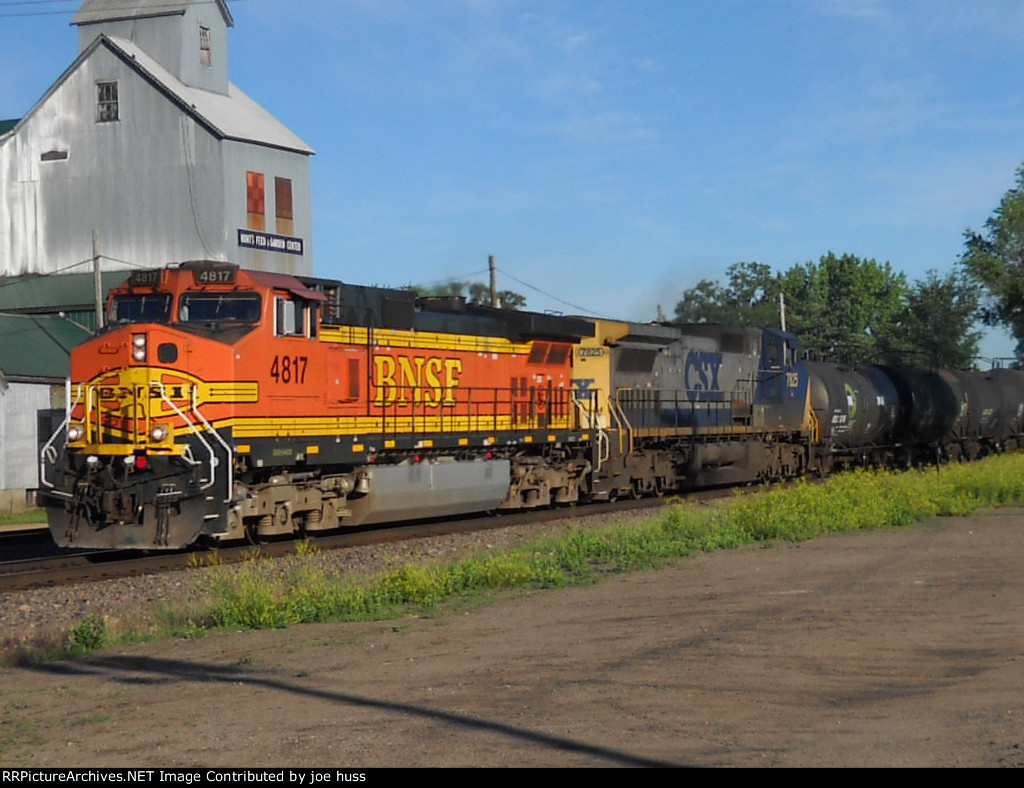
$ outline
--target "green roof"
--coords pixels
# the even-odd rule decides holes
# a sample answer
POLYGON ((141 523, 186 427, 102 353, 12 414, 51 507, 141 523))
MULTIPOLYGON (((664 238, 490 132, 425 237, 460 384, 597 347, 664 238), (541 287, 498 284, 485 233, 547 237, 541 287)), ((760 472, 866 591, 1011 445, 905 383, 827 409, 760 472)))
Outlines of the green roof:
POLYGON ((7 379, 14 380, 22 379, 59 381, 68 377, 70 373, 70 352, 73 347, 90 337, 90 332, 70 321, 60 317, 0 314, 0 370, 7 379))
MULTIPOLYGON (((0 312, 47 314, 72 311, 87 311, 94 308, 94 288, 92 274, 63 274, 59 275, 32 275, 0 279, 0 312)), ((129 276, 127 271, 115 272, 105 272, 101 274, 101 285, 105 299, 107 293, 124 282, 129 276)))
POLYGON ((21 119, 12 119, 10 120, 0 120, 0 135, 5 134, 14 128, 21 119))

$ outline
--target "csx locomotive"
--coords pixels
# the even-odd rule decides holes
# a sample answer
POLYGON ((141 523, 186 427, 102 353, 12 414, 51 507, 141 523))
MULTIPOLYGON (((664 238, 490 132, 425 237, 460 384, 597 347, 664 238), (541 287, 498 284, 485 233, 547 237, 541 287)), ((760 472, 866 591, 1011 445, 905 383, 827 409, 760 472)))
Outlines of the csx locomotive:
POLYGON ((1024 374, 1006 371, 988 375, 870 367, 855 369, 801 362, 796 337, 771 329, 701 325, 673 326, 545 315, 467 305, 462 299, 419 299, 411 292, 244 270, 230 264, 204 261, 133 273, 108 301, 108 329, 73 350, 66 412, 41 440, 40 489, 53 536, 62 547, 176 549, 198 541, 251 539, 397 520, 501 509, 518 509, 790 477, 810 471, 826 473, 837 463, 909 463, 938 454, 972 456, 1017 446, 1024 409, 1024 374))

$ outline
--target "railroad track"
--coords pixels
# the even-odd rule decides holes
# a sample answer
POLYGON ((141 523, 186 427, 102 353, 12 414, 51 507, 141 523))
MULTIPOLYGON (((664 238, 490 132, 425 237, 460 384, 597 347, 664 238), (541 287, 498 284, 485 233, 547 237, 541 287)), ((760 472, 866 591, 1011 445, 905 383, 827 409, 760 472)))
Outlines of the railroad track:
POLYGON ((57 554, 59 550, 54 543, 46 526, 39 524, 34 525, 8 525, 0 526, 0 562, 6 562, 51 556, 57 554))
MULTIPOLYGON (((144 575, 193 568, 202 564, 202 556, 213 554, 212 550, 193 550, 177 552, 141 554, 137 551, 93 551, 4 562, 0 562, 0 594, 5 592, 144 575)), ((498 516, 476 516, 452 520, 357 528, 315 538, 314 543, 322 550, 332 550, 358 546, 382 544, 410 539, 511 527, 557 520, 574 519, 619 512, 631 512, 664 505, 665 499, 647 498, 564 508, 533 510, 498 516)), ((217 563, 231 563, 250 559, 255 549, 261 557, 280 557, 296 553, 296 540, 283 540, 257 545, 235 545, 216 549, 217 563)), ((707 498, 720 497, 729 491, 710 491, 690 498, 707 498)))

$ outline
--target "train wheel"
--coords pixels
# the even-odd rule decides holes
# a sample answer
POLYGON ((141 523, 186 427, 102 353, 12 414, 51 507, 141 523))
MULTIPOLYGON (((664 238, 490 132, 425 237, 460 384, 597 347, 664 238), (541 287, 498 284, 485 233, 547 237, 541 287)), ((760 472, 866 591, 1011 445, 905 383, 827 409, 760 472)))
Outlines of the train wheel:
POLYGON ((261 528, 261 523, 265 529, 274 521, 271 515, 264 515, 260 517, 248 520, 244 525, 246 540, 249 544, 258 545, 266 543, 266 539, 260 534, 261 528))

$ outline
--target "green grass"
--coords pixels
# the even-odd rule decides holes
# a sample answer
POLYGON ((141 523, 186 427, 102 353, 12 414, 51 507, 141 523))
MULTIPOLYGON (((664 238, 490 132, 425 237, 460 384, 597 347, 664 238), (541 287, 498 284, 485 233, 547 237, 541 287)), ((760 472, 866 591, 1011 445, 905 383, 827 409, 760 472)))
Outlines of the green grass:
POLYGON ((47 516, 45 510, 41 508, 36 508, 15 513, 0 513, 0 525, 39 524, 45 524, 47 521, 47 516))
MULTIPOLYGON (((831 533, 905 526, 939 515, 963 516, 979 508, 1024 503, 1024 454, 996 456, 981 462, 903 473, 855 471, 834 476, 823 484, 798 483, 754 494, 738 493, 730 500, 711 506, 682 501, 667 508, 663 515, 645 522, 599 529, 577 529, 562 537, 539 541, 501 553, 477 555, 443 564, 410 564, 391 568, 369 577, 352 577, 327 570, 316 559, 317 548, 309 542, 299 547, 299 556, 283 569, 277 563, 254 556, 240 566, 213 565, 195 575, 211 604, 201 611, 162 611, 162 636, 196 636, 215 628, 274 628, 309 622, 375 620, 429 614, 445 603, 483 599, 491 592, 556 588, 596 582, 603 575, 663 567, 699 551, 733 548, 748 544, 806 540, 831 533)), ((82 653, 129 639, 140 639, 136 632, 113 637, 98 619, 86 618, 70 632, 71 653, 82 653)))

